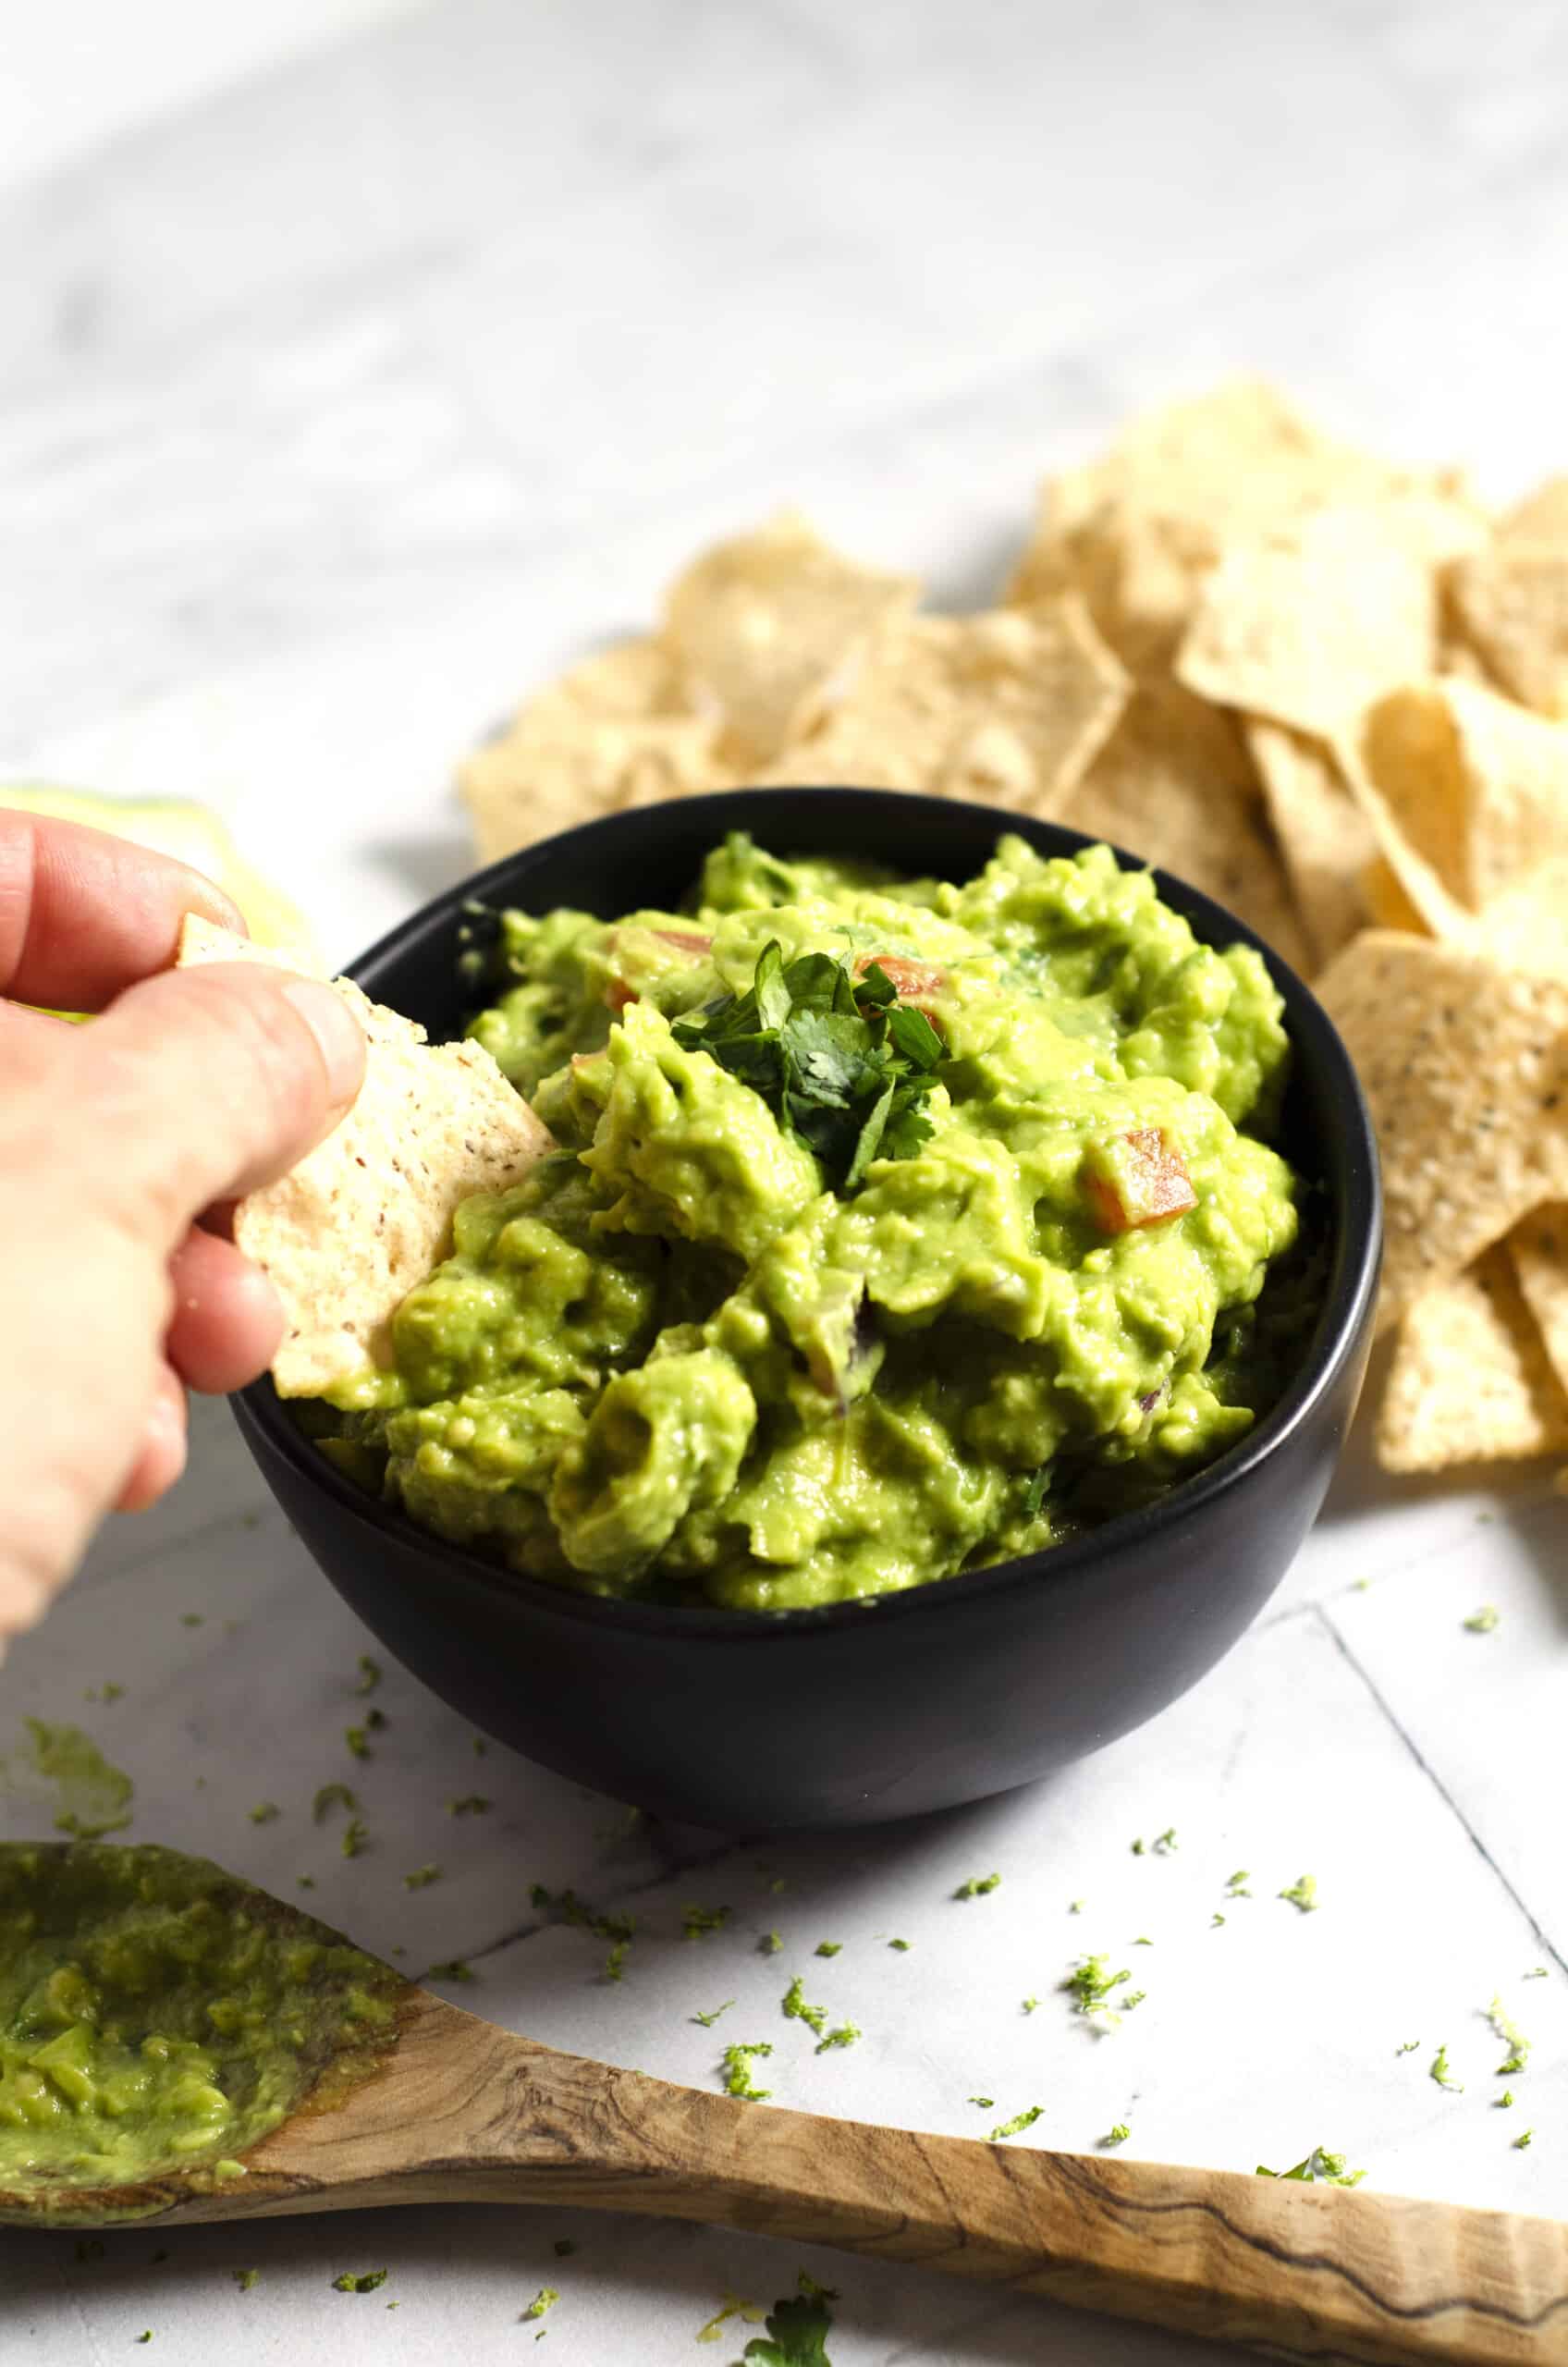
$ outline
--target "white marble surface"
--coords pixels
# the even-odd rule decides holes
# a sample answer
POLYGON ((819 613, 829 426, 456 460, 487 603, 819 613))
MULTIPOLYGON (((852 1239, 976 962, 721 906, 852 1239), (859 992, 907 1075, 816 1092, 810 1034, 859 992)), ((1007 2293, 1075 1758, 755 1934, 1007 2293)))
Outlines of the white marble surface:
MULTIPOLYGON (((1419 453, 1468 455, 1499 494, 1565 461, 1568 18, 1547 6, 1401 0, 1244 7, 811 0, 392 10, 337 1, 224 51, 204 11, 202 60, 109 71, 131 14, 101 12, 92 74, 75 92, 38 49, 31 84, 63 107, 0 199, 0 760, 57 779, 213 799, 346 955, 465 865, 450 761, 533 677, 647 611, 664 575, 698 538, 797 498, 842 538, 965 599, 995 583, 1043 468, 1098 438, 1124 410, 1238 365, 1274 371, 1342 425, 1419 453)), ((310 1870, 312 1906, 413 1968, 465 1952, 480 1976, 462 2002, 544 2038, 707 2084, 724 2039, 770 2037, 779 2101, 969 2134, 1038 2101, 1034 2141, 1088 2147, 1121 2118, 1133 2153, 1244 2167, 1335 2145, 1388 2189, 1568 2212, 1568 1877, 1562 1837, 1568 1512, 1536 1468, 1494 1490, 1394 1488, 1354 1453, 1273 1612, 1201 1687, 1145 1732, 1035 1791, 907 1828, 819 1843, 617 1834, 615 1809, 472 1739, 411 1678, 389 1669, 374 1761, 347 1760, 360 1632, 269 1506, 219 1406, 201 1419, 193 1470, 166 1508, 106 1533, 73 1589, 0 1675, 0 1750, 26 1713, 80 1719, 138 1782, 136 1834, 207 1850, 287 1894, 310 1870), (539 1928, 533 1881, 634 1906, 649 1925, 619 1987, 579 1932, 539 1928), (1103 2039, 1072 2018, 1057 1985, 1083 1948, 1133 1965, 1147 2002, 1103 2039), (792 1972, 865 2030, 859 2047, 818 2059, 777 2004, 792 1972), (1513 2113, 1499 2112, 1484 2006, 1500 1989, 1537 2042, 1513 2113), (360 1784, 374 1846, 350 1862, 308 1820, 314 1786, 340 1774, 360 1784), (686 1899, 732 1908, 726 1931, 697 1944, 675 1937, 686 1899), (1274 1894, 1308 1870, 1323 1904, 1305 1917, 1274 1894), (1130 1842, 1175 1823, 1176 1853, 1133 1857, 1130 1842), (955 1883, 996 1868, 1000 1889, 960 1906, 955 1883), (454 1821, 445 1802, 477 1787, 491 1812, 454 1821), (401 1874, 435 1858, 443 1881, 410 1895, 401 1874), (1462 2095, 1427 2077, 1445 2041, 1462 2095), (1502 1614, 1488 1637, 1461 1624, 1484 1600, 1502 1614), (734 1996, 714 2032, 688 2017, 734 1996)), ((536 2287, 558 2284, 546 2355, 587 2367, 737 2356, 750 2327, 691 2347, 727 2289, 768 2302, 805 2266, 838 2287, 836 2366, 1193 2361, 1217 2352, 918 2275, 709 2233, 570 2214, 450 2211, 177 2235, 119 2235, 85 2263, 70 2239, 0 2233, 0 2353, 33 2367, 99 2367, 151 2326, 161 2361, 512 2361, 536 2287), (386 2264, 383 2294, 333 2293, 337 2270, 386 2264)), ((40 1810, 10 1800, 0 1828, 32 1830, 40 1810)))

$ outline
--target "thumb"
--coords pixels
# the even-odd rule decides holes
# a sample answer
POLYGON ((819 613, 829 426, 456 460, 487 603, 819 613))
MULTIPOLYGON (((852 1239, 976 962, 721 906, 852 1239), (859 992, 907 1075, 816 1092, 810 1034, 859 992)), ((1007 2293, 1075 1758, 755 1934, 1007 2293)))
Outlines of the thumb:
POLYGON ((326 984, 256 964, 227 963, 161 974, 127 990, 105 1015, 80 1032, 79 1111, 97 1147, 98 1197, 163 1256, 174 1250, 196 1215, 214 1201, 240 1195, 287 1171, 341 1119, 362 1083, 366 1039, 354 1010, 326 984))

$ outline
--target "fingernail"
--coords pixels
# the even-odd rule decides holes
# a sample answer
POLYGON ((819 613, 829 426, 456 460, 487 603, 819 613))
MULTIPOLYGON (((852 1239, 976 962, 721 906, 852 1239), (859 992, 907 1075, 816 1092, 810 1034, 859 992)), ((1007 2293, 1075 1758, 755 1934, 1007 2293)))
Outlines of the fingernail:
POLYGON ((322 1057, 334 1103, 347 1103, 355 1096, 361 1079, 366 1042, 361 1024, 351 1009, 330 987, 312 980, 288 984, 284 990, 311 1030, 322 1057))

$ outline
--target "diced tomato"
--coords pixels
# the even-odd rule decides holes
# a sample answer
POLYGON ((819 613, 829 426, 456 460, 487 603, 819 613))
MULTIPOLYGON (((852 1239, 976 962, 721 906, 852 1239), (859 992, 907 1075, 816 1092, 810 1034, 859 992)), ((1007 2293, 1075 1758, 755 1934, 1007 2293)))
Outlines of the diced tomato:
MULTIPOLYGON (((647 933, 696 961, 711 950, 712 938, 706 934, 659 929, 647 933)), ((608 1008, 619 1013, 631 1001, 638 999, 638 990, 620 975, 612 975, 605 987, 604 1000, 608 1008)), ((613 935, 609 942, 613 948, 617 940, 613 935)))
POLYGON ((870 953, 858 956, 854 967, 856 975, 864 975, 874 965, 879 967, 891 982, 899 999, 921 1008, 921 999, 938 994, 947 984, 946 973, 938 968, 910 958, 883 953, 870 953))
POLYGON ((1197 1205, 1191 1181, 1179 1152, 1170 1145, 1160 1128, 1132 1131, 1108 1148, 1090 1153, 1083 1171, 1084 1186, 1100 1229, 1113 1234, 1161 1223, 1190 1211, 1197 1205))

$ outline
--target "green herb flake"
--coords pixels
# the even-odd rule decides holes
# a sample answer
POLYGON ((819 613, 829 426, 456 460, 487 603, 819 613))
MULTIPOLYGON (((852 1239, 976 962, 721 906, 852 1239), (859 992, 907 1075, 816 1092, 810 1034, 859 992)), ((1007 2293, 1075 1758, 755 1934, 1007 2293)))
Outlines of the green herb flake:
POLYGON ((1151 1939, 1145 1936, 1139 1936, 1131 1944, 1145 1946, 1152 1946, 1154 1944, 1151 1939))
POLYGON ((1131 1846, 1131 1854, 1141 1856, 1146 1854, 1146 1844, 1141 1837, 1134 1840, 1131 1846))
POLYGON ((693 2014, 690 2018, 695 2023, 705 2028, 712 2028, 723 2013, 730 2008, 737 2000, 732 1998, 723 2002, 719 2006, 705 2012, 700 2011, 693 2014))
POLYGON ((1525 1973, 1523 1977, 1528 1980, 1550 1977, 1547 1968, 1537 1966, 1525 1973))
POLYGON ((189 1628, 198 1627, 204 1624, 203 1615, 196 1613, 187 1613, 180 1614, 180 1624, 189 1628))
POLYGON ((1481 1607, 1475 1613, 1464 1620, 1463 1626, 1468 1632, 1478 1634, 1487 1634, 1495 1630, 1500 1623, 1500 1614, 1496 1608, 1488 1604, 1481 1607))
POLYGON ((841 1950, 842 1943, 824 1941, 818 1944, 814 1952, 816 1956, 824 1958, 835 1957, 841 1950))
POLYGON ((1418 2050, 1421 2042, 1403 2042, 1396 2050, 1396 2055, 1403 2055, 1413 2053, 1418 2050))
POLYGON ((1026 1483, 1023 1500, 1023 1511, 1025 1520, 1034 1521, 1040 1514, 1049 1479, 1050 1468, 1048 1464, 1038 1467, 1026 1483))
POLYGON ((992 2129, 987 2141, 999 2142, 1029 2128, 1042 2116, 1043 2107, 1036 2104, 1026 2108, 1009 2120, 992 2129))
POLYGON ((1074 1899, 1069 1903, 1068 1912, 1072 1915, 1081 1915, 1086 1902, 1082 1899, 1074 1899))
POLYGON ((1040 2002, 1037 1996, 1032 1995, 1021 2001, 1021 2010, 1026 2015, 1033 2014, 1038 2007, 1040 2002))
POLYGON ((695 1903, 689 1903, 682 1907, 682 1938, 690 1942, 695 1942, 722 1928, 729 1922, 730 1910, 727 1905, 709 1909, 695 1903))
POLYGON ((995 2099, 989 2096, 975 2094, 970 2096, 965 2100, 971 2104, 987 2110, 994 2108, 995 2099))
POLYGON ((542 2319, 560 2298, 558 2289, 548 2286, 541 2287, 533 2299, 521 2314, 521 2322, 524 2323, 542 2319))
POLYGON ((1505 2090, 1496 2101, 1498 2108, 1510 2108, 1513 2106, 1515 2100, 1511 2090, 1505 2090))
POLYGON ((1228 1919, 1223 1913, 1216 1911, 1211 1914, 1211 1928, 1223 1927, 1228 1919))
POLYGON ((1130 2128, 1126 2123, 1116 2123, 1100 2141, 1103 2147, 1111 2147, 1119 2145, 1127 2140, 1131 2134, 1130 2128))
POLYGON ((815 2052, 818 2054, 830 2050, 846 2048, 859 2041, 864 2034, 859 2026, 847 2022, 828 2030, 820 2041, 815 2052))
POLYGON ((1523 2131, 1513 2142, 1514 2150, 1524 2150, 1528 2148, 1532 2142, 1534 2132, 1532 2128, 1523 2131))
POLYGON ((721 2307, 697 2333, 695 2340, 702 2344, 717 2342, 723 2328, 731 2319, 738 2317, 747 2324, 762 2324, 766 2315, 763 2307, 744 2298, 727 2291, 721 2307))
POLYGON ((357 1694, 362 1697, 374 1693, 382 1682, 383 1672, 379 1664, 368 1654, 360 1654, 358 1661, 358 1677, 354 1689, 357 1694))
POLYGON ((956 1888, 952 1895, 955 1900, 970 1900, 994 1892, 999 1885, 1001 1879, 999 1872, 994 1871, 984 1877, 971 1877, 956 1888))
POLYGON ((389 2273, 386 2268, 359 2274, 344 2272, 332 2281, 332 2289, 345 2293, 363 2294, 377 2290, 386 2283, 389 2273))
POLYGON ((704 1050, 767 1101, 784 1132, 803 1142, 817 1158, 831 1186, 846 1196, 859 1188, 874 1160, 907 1158, 918 1150, 934 1130, 923 1109, 943 1054, 943 1041, 924 1013, 899 1001, 893 981, 875 960, 858 980, 849 962, 813 952, 785 963, 779 943, 772 939, 758 957, 752 987, 674 1021, 671 1034, 683 1049, 704 1050))
POLYGON ((297 1886, 302 1889, 312 1889, 316 1886, 314 1877, 307 1873, 297 1878, 297 1886))
MULTIPOLYGON (((1102 2017, 1108 2027, 1121 2018, 1109 2003, 1114 1991, 1132 1978, 1126 1968, 1113 1973, 1109 1970, 1109 1956, 1103 1953, 1083 1956, 1060 1986, 1073 1998, 1073 2010, 1079 2015, 1102 2017)), ((1124 2011, 1141 2000, 1142 1992, 1121 2002, 1124 2011)))
POLYGON ((447 1811, 451 1817, 458 1818, 488 1813, 493 1802, 486 1797, 474 1794, 453 1798, 447 1803, 447 1811))
POLYGON ((100 1702, 107 1706, 124 1697, 126 1687, 122 1684, 107 1679, 100 1686, 87 1688, 82 1698, 91 1702, 100 1702))
POLYGON ((137 2346, 150 2344, 153 2338, 152 2329, 147 2329, 135 2338, 137 2346))
POLYGON ((1158 1854, 1170 1854, 1177 1849, 1176 1829, 1170 1826, 1157 1837, 1153 1845, 1154 1851, 1158 1854))
POLYGON ((1487 2011, 1487 2017, 1498 2037, 1507 2044, 1510 2051, 1505 2060, 1497 2067, 1496 2077, 1520 2073, 1525 2068, 1531 2043, 1509 2017, 1499 1996, 1495 1994, 1487 2011))
POLYGON ((770 2055, 773 2051, 771 2042, 762 2042, 747 2044, 731 2044, 724 2049, 722 2060, 725 2090, 729 2095, 746 2100, 760 2101, 770 2095, 771 2091, 758 2088, 753 2080, 752 2067, 754 2060, 770 2055))
POLYGON ((329 1783, 320 1787, 313 1796, 312 1813, 313 1821, 318 1825, 324 1822, 334 1807, 340 1806, 352 1814, 358 1810, 359 1803, 355 1794, 347 1784, 340 1783, 329 1783))
POLYGON ((413 1891, 429 1886, 442 1878, 443 1870, 438 1863, 429 1862, 403 1875, 402 1880, 405 1890, 413 1891))
POLYGON ((760 1937, 757 1943, 757 1952, 766 1955, 775 1955, 782 1951, 783 1944, 779 1933, 776 1931, 771 1931, 760 1937))
POLYGON ((1262 2165, 1256 2165, 1256 2176, 1299 2182, 1325 2182, 1350 2189, 1359 2184, 1366 2175, 1366 2170, 1347 2171, 1344 2154, 1318 2147, 1285 2173, 1279 2173, 1262 2165))
POLYGON ((277 1820, 282 1813, 276 1802, 263 1801, 251 1807, 248 1812, 249 1819, 253 1824, 263 1825, 277 1820))
POLYGON ((458 1984, 473 1982, 478 1977, 472 1967, 465 1960, 454 1959, 429 1967, 426 1976, 428 1980, 440 1980, 458 1984))
POLYGON ((753 2337, 746 2346, 742 2360, 752 2367, 830 2367, 825 2343, 833 2324, 827 2304, 838 2298, 834 2289, 819 2287, 802 2272, 798 2280, 799 2295, 777 2301, 766 2318, 766 2337, 753 2337))
POLYGON ((368 1844, 367 1830, 361 1819, 357 1816, 351 1818, 344 1830, 341 1842, 341 1854, 349 1859, 362 1854, 368 1844))
POLYGON ((344 1738, 350 1754, 361 1760, 368 1760, 373 1756, 367 1737, 366 1728, 361 1724, 346 1728, 344 1738))
POLYGON ((260 2280, 261 2271, 256 2266, 234 2270, 232 2274, 239 2291, 249 2291, 255 2288, 260 2280))
POLYGON ((1305 1873, 1293 1884, 1281 1889, 1278 1894, 1280 1898, 1289 1901, 1303 1913, 1316 1911, 1318 1905, 1316 1876, 1305 1873))
POLYGON ((781 2002, 781 2011, 785 2017, 802 2020, 821 2039, 827 2027, 827 2008, 810 2004, 804 1999, 802 1979, 798 1974, 792 1980, 781 2002))
POLYGON ((1429 2076, 1434 2082, 1443 2088, 1463 2093, 1463 2084, 1451 2078, 1445 2042, 1439 2046, 1429 2068, 1429 2076))
POLYGON ((901 1953, 910 1951, 913 1944, 904 1938, 895 1937, 888 1940, 888 1946, 891 1949, 901 1953))
POLYGON ((382 1732, 387 1727, 388 1722, 385 1712, 378 1707, 374 1706, 365 1712, 365 1725, 368 1732, 382 1732))

